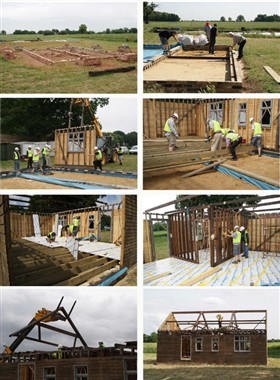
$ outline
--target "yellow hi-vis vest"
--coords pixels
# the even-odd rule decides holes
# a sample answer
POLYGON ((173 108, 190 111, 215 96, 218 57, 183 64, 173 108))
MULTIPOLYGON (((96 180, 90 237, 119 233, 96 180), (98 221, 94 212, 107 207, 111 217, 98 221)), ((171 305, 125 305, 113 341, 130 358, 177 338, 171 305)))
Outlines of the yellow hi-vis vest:
POLYGON ((69 229, 70 233, 74 233, 73 232, 74 225, 72 224, 73 225, 69 225, 69 229))
POLYGON ((75 218, 73 218, 73 226, 78 227, 80 223, 79 219, 75 218))
POLYGON ((14 151, 14 160, 19 160, 20 158, 20 156, 18 152, 14 151))
POLYGON ((231 129, 229 128, 221 128, 222 133, 225 137, 229 132, 230 134, 231 129))
POLYGON ((36 149, 33 153, 33 161, 36 161, 34 162, 39 161, 40 155, 39 153, 38 155, 36 149))
POLYGON ((28 158, 32 157, 33 155, 33 153, 31 149, 28 149, 27 152, 28 158))
POLYGON ((215 120, 211 120, 213 121, 214 128, 213 129, 214 133, 219 132, 217 131, 222 131, 221 127, 219 122, 215 120))
POLYGON ((172 132, 168 123, 170 119, 170 117, 166 122, 164 127, 164 131, 168 133, 172 133, 172 132))
POLYGON ((260 123, 254 122, 254 131, 253 136, 258 135, 262 135, 262 128, 260 123))
POLYGON ((42 153, 42 154, 47 155, 51 154, 50 153, 48 149, 44 147, 42 153))
POLYGON ((98 161, 102 160, 102 152, 99 150, 97 150, 95 154, 96 161, 97 159, 98 161))
POLYGON ((236 238, 233 238, 233 244, 240 244, 241 242, 241 233, 238 231, 233 232, 238 235, 237 236, 236 238))
POLYGON ((228 133, 226 136, 226 138, 231 140, 233 142, 237 140, 240 136, 239 134, 235 133, 228 133))

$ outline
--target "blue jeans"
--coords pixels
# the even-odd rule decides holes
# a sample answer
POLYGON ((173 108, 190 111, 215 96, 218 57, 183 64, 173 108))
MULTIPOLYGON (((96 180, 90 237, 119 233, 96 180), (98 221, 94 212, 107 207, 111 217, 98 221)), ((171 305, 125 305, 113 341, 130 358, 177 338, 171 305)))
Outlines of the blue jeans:
POLYGON ((15 160, 14 163, 14 170, 16 171, 20 171, 20 161, 19 160, 15 160))
POLYGON ((249 246, 247 245, 246 247, 245 242, 242 242, 242 246, 244 254, 244 257, 248 257, 249 253, 249 246))

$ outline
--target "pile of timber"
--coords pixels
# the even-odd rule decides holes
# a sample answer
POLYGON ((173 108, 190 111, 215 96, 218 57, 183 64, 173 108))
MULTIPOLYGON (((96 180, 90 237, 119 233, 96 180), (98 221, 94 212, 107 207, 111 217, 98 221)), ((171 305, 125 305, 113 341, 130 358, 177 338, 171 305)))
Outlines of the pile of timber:
POLYGON ((76 261, 67 248, 62 247, 52 248, 22 239, 18 239, 12 246, 13 268, 13 285, 20 286, 51 286, 55 285, 62 286, 74 286, 82 284, 92 277, 97 275, 118 265, 118 261, 111 259, 79 252, 79 260, 76 261))

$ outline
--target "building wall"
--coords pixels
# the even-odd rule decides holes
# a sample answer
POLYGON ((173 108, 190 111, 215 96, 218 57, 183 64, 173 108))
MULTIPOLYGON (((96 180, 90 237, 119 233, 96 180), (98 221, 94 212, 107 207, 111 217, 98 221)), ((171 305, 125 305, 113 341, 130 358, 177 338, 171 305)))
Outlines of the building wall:
POLYGON ((4 195, 0 195, 0 254, 0 286, 10 285, 10 273, 9 275, 10 269, 9 261, 10 255, 10 235, 9 228, 10 230, 9 211, 9 203, 8 196, 4 195))
POLYGON ((79 127, 75 128, 65 129, 60 129, 55 131, 55 165, 83 166, 93 166, 93 158, 94 148, 96 145, 96 131, 88 127, 79 127), (68 147, 68 143, 69 133, 78 133, 80 132, 84 132, 84 149, 79 152, 73 152, 69 151, 68 147))
POLYGON ((121 240, 122 231, 123 219, 123 211, 122 206, 121 208, 115 209, 113 210, 112 215, 111 231, 112 241, 113 243, 118 240, 121 240))
MULTIPOLYGON (((191 104, 185 103, 180 99, 165 99, 165 101, 153 99, 144 99, 143 108, 144 138, 155 139, 164 136, 163 128, 167 119, 175 112, 179 113, 179 118, 184 117, 178 124, 178 130, 181 138, 185 138, 194 136, 200 138, 205 138, 208 134, 206 126, 206 122, 210 115, 210 103, 223 102, 223 117, 222 124, 224 128, 231 128, 242 135, 247 142, 250 142, 251 132, 251 128, 249 120, 253 116, 257 122, 261 120, 261 104, 267 99, 229 99, 213 101, 203 100, 198 104, 191 104), (247 103, 246 126, 239 125, 239 104, 247 103)), ((279 125, 280 121, 278 116, 280 105, 280 101, 276 99, 272 100, 271 127, 264 128, 263 133, 263 144, 265 148, 276 149, 279 147, 279 125)))
POLYGON ((192 337, 191 342, 191 360, 181 360, 181 334, 170 333, 160 334, 159 332, 158 339, 158 351, 157 362, 174 362, 181 361, 187 364, 195 363, 236 364, 250 364, 267 365, 267 338, 266 334, 251 334, 251 352, 234 352, 234 335, 228 334, 213 335, 191 334, 192 337), (211 352, 211 337, 219 337, 220 346, 218 352, 211 352), (203 337, 203 351, 195 352, 195 337, 203 337))
MULTIPOLYGON (((10 212, 11 238, 14 239, 18 239, 18 238, 34 236, 34 232, 33 219, 32 214, 22 213, 10 212)), ((43 215, 39 215, 39 220, 41 231, 41 235, 44 236, 48 234, 52 230, 53 220, 51 215, 43 215)))
POLYGON ((280 253, 280 214, 265 214, 263 215, 259 215, 258 219, 248 219, 246 226, 248 230, 250 242, 249 246, 252 250, 256 250, 264 252, 271 252, 280 253))
POLYGON ((124 220, 122 232, 122 238, 121 261, 121 267, 131 267, 137 263, 137 195, 123 195, 123 220, 124 220))

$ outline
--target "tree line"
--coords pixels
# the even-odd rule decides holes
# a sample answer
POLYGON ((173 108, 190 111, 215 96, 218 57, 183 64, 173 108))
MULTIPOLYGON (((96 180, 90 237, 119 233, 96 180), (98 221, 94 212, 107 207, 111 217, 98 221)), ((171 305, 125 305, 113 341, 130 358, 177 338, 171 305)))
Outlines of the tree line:
MULTIPOLYGON (((276 14, 268 16, 265 14, 260 14, 253 20, 251 21, 256 22, 279 22, 280 20, 280 16, 276 14)), ((246 22, 246 20, 244 16, 242 15, 238 15, 235 21, 238 22, 246 22)), ((229 21, 230 22, 234 21, 230 16, 227 21, 223 15, 220 19, 221 22, 229 21)))

